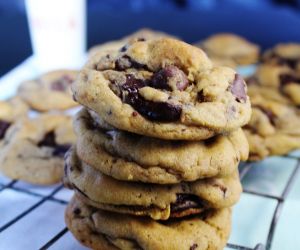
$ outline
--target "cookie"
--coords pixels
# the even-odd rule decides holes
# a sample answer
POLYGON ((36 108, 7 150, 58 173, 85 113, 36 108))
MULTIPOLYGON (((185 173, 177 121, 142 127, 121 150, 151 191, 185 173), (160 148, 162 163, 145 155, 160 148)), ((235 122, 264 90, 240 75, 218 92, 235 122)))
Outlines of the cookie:
POLYGON ((23 99, 32 109, 43 112, 53 110, 64 110, 79 105, 73 101, 71 92, 70 87, 72 83, 75 79, 77 75, 77 71, 67 70, 58 70, 56 71, 49 72, 33 80, 24 82, 20 85, 18 89, 18 93, 23 99))
POLYGON ((262 64, 257 70, 255 76, 257 81, 260 85, 274 87, 278 89, 278 91, 282 92, 286 97, 290 99, 293 104, 300 107, 300 74, 298 74, 287 66, 285 65, 280 65, 262 64))
POLYGON ((130 250, 136 249, 153 250, 204 250, 211 249, 220 250, 224 248, 229 237, 231 226, 231 208, 208 211, 201 215, 194 216, 184 220, 172 220, 164 222, 156 221, 146 218, 139 218, 128 215, 117 214, 100 210, 86 205, 82 202, 74 197, 68 206, 65 213, 65 220, 68 228, 79 241, 84 245, 92 249, 111 250, 123 249, 130 250))
POLYGON ((265 63, 273 65, 277 65, 289 67, 291 69, 300 73, 300 44, 298 43, 283 43, 277 45, 270 49, 265 52, 262 57, 262 61, 265 63))
POLYGON ((74 189, 78 196, 88 204, 105 210, 142 216, 149 216, 156 220, 166 220, 172 217, 182 217, 194 214, 200 213, 210 208, 219 208, 230 207, 238 201, 242 190, 237 169, 236 171, 226 178, 211 178, 200 180, 193 182, 183 182, 173 185, 146 184, 144 183, 119 181, 103 174, 99 171, 79 160, 73 149, 66 155, 65 174, 65 185, 74 189))
POLYGON ((259 96, 260 98, 264 98, 268 100, 270 100, 284 104, 288 105, 292 105, 291 100, 280 91, 279 89, 270 87, 271 86, 266 86, 260 85, 256 82, 255 84, 248 84, 248 80, 247 82, 248 86, 248 94, 250 97, 259 96))
POLYGON ((16 96, 6 101, 0 101, 0 142, 4 137, 6 132, 11 125, 16 121, 27 115, 29 108, 22 100, 20 97, 16 96))
POLYGON ((217 134, 232 131, 247 123, 250 118, 251 110, 249 99, 246 92, 247 88, 243 79, 232 69, 224 67, 212 67, 210 61, 204 53, 199 49, 183 42, 167 38, 134 42, 123 51, 104 54, 98 54, 90 60, 81 71, 77 79, 72 86, 73 93, 76 100, 83 105, 99 114, 105 122, 119 129, 152 137, 173 140, 183 139, 190 140, 199 140, 209 138, 217 134))
POLYGON ((0 144, 0 170, 7 176, 13 179, 17 179, 36 184, 46 185, 47 184, 53 184, 59 182, 63 176, 64 154, 75 140, 75 136, 72 130, 72 118, 64 115, 54 114, 43 114, 33 119, 25 118, 12 125, 8 130, 0 144))
POLYGON ((260 160, 271 155, 281 155, 286 154, 292 150, 300 148, 300 112, 291 106, 283 104, 273 100, 269 100, 259 95, 251 96, 252 108, 252 116, 249 124, 245 126, 244 130, 249 142, 250 151, 249 160, 260 160))
MULTIPOLYGON (((178 183, 182 181, 193 181, 202 178, 217 176, 227 176, 236 170, 240 160, 246 160, 248 156, 248 143, 244 134, 241 129, 237 130, 226 136, 220 135, 204 141, 167 141, 138 135, 114 129, 104 128, 102 122, 99 124, 95 123, 88 111, 83 108, 76 116, 74 120, 74 129, 77 136, 76 149, 78 156, 90 165, 104 173, 117 179, 129 181, 137 181, 164 184, 178 183)), ((97 121, 101 121, 99 116, 97 121)))
POLYGON ((127 36, 120 39, 121 40, 112 41, 97 45, 90 48, 88 52, 89 57, 93 57, 95 55, 100 52, 107 51, 112 51, 110 50, 116 51, 121 50, 126 48, 126 45, 131 43, 135 41, 136 40, 148 40, 163 37, 171 37, 175 38, 175 37, 163 32, 159 31, 155 31, 150 29, 145 28, 137 31, 127 36))
MULTIPOLYGON (((234 34, 228 33, 218 33, 207 38, 203 41, 195 45, 203 49, 207 53, 210 58, 215 58, 218 60, 227 60, 227 62, 233 61, 235 63, 239 65, 245 65, 252 64, 258 62, 260 50, 259 46, 248 41, 244 38, 234 34)), ((231 65, 225 64, 222 66, 229 66, 231 65)))

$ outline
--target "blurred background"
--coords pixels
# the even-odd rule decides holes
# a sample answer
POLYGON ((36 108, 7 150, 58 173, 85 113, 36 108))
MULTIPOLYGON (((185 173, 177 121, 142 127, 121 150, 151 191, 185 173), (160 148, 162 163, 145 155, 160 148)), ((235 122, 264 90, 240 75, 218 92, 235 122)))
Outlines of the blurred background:
MULTIPOLYGON (((85 4, 84 15, 86 22, 86 27, 83 31, 87 39, 80 44, 86 49, 96 44, 119 38, 140 28, 146 27, 164 31, 175 35, 189 42, 194 42, 202 39, 213 33, 224 31, 237 33, 260 45, 265 49, 279 42, 294 41, 300 42, 300 0, 92 0, 78 1, 85 4)), ((26 2, 35 2, 30 0, 0 0, 0 37, 1 41, 0 52, 0 77, 28 57, 33 53, 26 10, 26 2)), ((47 10, 49 14, 55 16, 59 12, 68 12, 70 1, 60 1, 56 8, 47 10)), ((48 41, 49 53, 56 49, 50 45, 58 42, 64 43, 63 37, 46 33, 50 36, 42 35, 48 41)), ((40 5, 48 0, 42 0, 40 5)))

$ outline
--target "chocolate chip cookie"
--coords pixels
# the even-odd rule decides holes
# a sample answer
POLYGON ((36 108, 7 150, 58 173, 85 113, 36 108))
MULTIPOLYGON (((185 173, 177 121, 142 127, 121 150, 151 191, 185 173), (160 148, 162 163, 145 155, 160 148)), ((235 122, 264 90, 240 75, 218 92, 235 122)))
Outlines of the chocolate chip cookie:
POLYGON ((98 115, 97 120, 100 124, 95 121, 87 110, 83 109, 76 115, 74 122, 74 127, 77 137, 76 150, 80 158, 98 170, 117 179, 129 181, 138 181, 163 184, 178 183, 182 181, 193 181, 202 178, 217 176, 225 176, 231 174, 237 167, 240 160, 246 160, 248 156, 248 143, 244 134, 241 129, 237 130, 226 136, 220 135, 204 141, 167 141, 138 135, 110 128, 106 128, 98 115))
POLYGON ((231 227, 231 209, 228 208, 208 211, 200 215, 190 217, 184 220, 176 219, 164 222, 151 220, 151 219, 113 213, 100 210, 86 205, 75 197, 74 197, 68 206, 65 215, 65 220, 69 229, 82 244, 93 249, 110 250, 124 249, 165 250, 204 250, 211 249, 220 250, 224 248, 230 233, 231 227))
POLYGON ((156 220, 166 220, 172 217, 182 217, 194 214, 200 213, 210 208, 219 208, 230 207, 238 201, 242 190, 237 169, 230 176, 223 178, 211 178, 200 180, 193 182, 183 182, 173 185, 146 184, 144 183, 119 181, 103 174, 99 171, 79 160, 73 149, 66 155, 65 170, 65 184, 74 189, 78 196, 88 204, 105 210, 141 216, 147 215, 156 220))
POLYGON ((121 40, 112 41, 97 45, 90 48, 88 52, 89 56, 90 57, 91 57, 100 52, 107 51, 115 50, 115 51, 127 49, 126 48, 127 45, 137 40, 148 40, 162 37, 166 37, 175 38, 175 37, 163 32, 159 31, 155 31, 150 29, 145 28, 137 31, 127 36, 120 39, 121 40))
POLYGON ((67 70, 56 70, 42 75, 36 79, 29 81, 23 82, 18 89, 18 93, 29 106, 33 109, 38 111, 63 110, 79 105, 73 101, 71 92, 70 87, 72 83, 75 79, 77 75, 77 71, 67 70))
POLYGON ((297 106, 300 106, 300 72, 298 73, 286 65, 281 65, 263 64, 258 68, 256 73, 254 77, 255 77, 257 81, 260 85, 272 87, 276 88, 284 95, 289 98, 292 103, 297 106))
POLYGON ((11 125, 16 121, 27 115, 29 108, 22 100, 20 97, 16 96, 6 101, 0 101, 0 142, 4 137, 6 132, 11 125))
POLYGON ((300 44, 298 43, 281 43, 283 44, 279 44, 272 48, 266 51, 263 55, 262 60, 263 62, 268 64, 275 65, 285 66, 291 69, 300 73, 300 44))
POLYGON ((204 50, 213 61, 224 63, 223 66, 227 66, 231 67, 235 64, 240 65, 246 65, 256 63, 258 60, 260 51, 259 46, 248 41, 244 38, 234 34, 228 33, 221 33, 210 36, 203 41, 195 44, 204 50))
POLYGON ((252 108, 252 116, 249 124, 245 126, 244 130, 249 141, 250 153, 249 160, 260 160, 271 155, 280 155, 287 154, 289 151, 300 148, 300 115, 299 111, 291 106, 283 104, 273 100, 270 100, 260 95, 256 94, 251 96, 252 108))
POLYGON ((63 176, 64 154, 75 140, 75 136, 72 130, 72 122, 71 118, 64 115, 56 114, 43 114, 34 119, 26 118, 19 121, 10 127, 5 135, 4 139, 0 143, 0 169, 4 174, 13 179, 20 179, 30 183, 46 185, 47 184, 53 184, 59 182, 63 176))
POLYGON ((195 140, 207 139, 217 134, 232 131, 247 123, 250 118, 251 109, 245 82, 236 72, 229 68, 223 67, 213 67, 204 52, 197 48, 177 40, 165 38, 146 41, 136 41, 121 51, 98 55, 89 60, 72 86, 74 97, 78 102, 99 114, 105 122, 119 129, 152 137, 174 140, 182 139, 195 140))

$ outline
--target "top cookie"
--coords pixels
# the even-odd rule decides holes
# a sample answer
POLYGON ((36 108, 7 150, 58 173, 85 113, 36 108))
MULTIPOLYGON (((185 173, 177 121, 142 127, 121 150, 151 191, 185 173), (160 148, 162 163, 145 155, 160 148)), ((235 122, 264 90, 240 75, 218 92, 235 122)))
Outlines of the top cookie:
POLYGON ((122 38, 119 40, 111 41, 91 47, 88 52, 89 56, 90 57, 91 57, 100 52, 105 51, 109 51, 114 50, 116 51, 125 48, 127 44, 129 44, 137 40, 147 40, 165 37, 176 38, 164 32, 151 30, 152 29, 143 28, 127 36, 122 38))
MULTIPOLYGON (((220 33, 211 36, 196 45, 202 48, 207 53, 210 58, 216 58, 218 62, 218 58, 227 59, 227 63, 231 60, 237 64, 242 65, 252 64, 258 62, 259 54, 260 50, 258 46, 237 35, 228 33, 220 33)), ((227 66, 231 66, 226 64, 225 64, 227 66)))
POLYGON ((166 139, 178 139, 197 140, 209 138, 219 133, 230 132, 247 123, 250 117, 251 109, 249 99, 246 93, 247 88, 243 79, 230 68, 220 67, 212 67, 210 61, 205 54, 199 49, 183 42, 167 38, 135 42, 122 51, 98 54, 87 63, 72 86, 74 97, 80 103, 99 114, 104 121, 117 128, 139 134, 166 139))
POLYGON ((29 106, 33 109, 43 112, 53 110, 62 110, 70 108, 78 105, 72 98, 72 94, 70 88, 71 84, 75 79, 77 75, 77 71, 65 70, 59 70, 53 71, 40 76, 39 78, 22 83, 18 89, 18 93, 29 106))

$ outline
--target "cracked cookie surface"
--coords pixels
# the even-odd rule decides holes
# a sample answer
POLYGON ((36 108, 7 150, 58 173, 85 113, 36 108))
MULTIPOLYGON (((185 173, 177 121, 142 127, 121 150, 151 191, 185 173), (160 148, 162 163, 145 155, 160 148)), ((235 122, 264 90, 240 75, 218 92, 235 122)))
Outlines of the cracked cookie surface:
POLYGON ((105 122, 119 129, 148 136, 172 140, 184 139, 193 140, 207 139, 219 133, 230 132, 247 123, 250 118, 251 110, 246 84, 242 78, 230 68, 222 67, 213 67, 204 52, 197 48, 177 40, 165 38, 146 41, 135 41, 123 51, 98 54, 90 60, 81 71, 77 79, 72 86, 74 97, 78 102, 99 114, 105 122))
POLYGON ((69 229, 78 240, 84 245, 93 249, 110 250, 119 249, 134 250, 138 249, 149 250, 207 250, 211 249, 220 250, 224 248, 229 236, 231 228, 231 209, 229 208, 208 211, 201 215, 194 216, 184 220, 177 219, 164 222, 156 221, 146 218, 138 218, 134 216, 118 214, 103 211, 86 205, 75 197, 73 197, 65 212, 65 220, 69 229))
POLYGON ((43 185, 56 183, 60 181, 63 175, 64 158, 64 153, 68 150, 70 146, 75 140, 75 136, 72 129, 72 118, 64 115, 54 114, 43 114, 34 119, 23 118, 9 128, 0 144, 0 169, 4 174, 13 179, 18 179, 35 184, 41 184, 43 185))
POLYGON ((138 181, 163 184, 172 183, 178 183, 182 181, 193 181, 198 179, 216 176, 227 176, 236 170, 240 160, 245 161, 248 157, 248 143, 244 134, 241 129, 237 130, 226 136, 222 135, 217 136, 204 141, 167 141, 138 135, 114 129, 103 123, 99 116, 90 115, 94 113, 83 109, 76 115, 74 122, 74 129, 77 136, 76 149, 77 153, 82 160, 100 171, 117 179, 129 181, 138 181))
POLYGON ((70 70, 58 70, 56 71, 52 71, 42 75, 35 79, 28 81, 24 82, 20 85, 18 89, 18 93, 23 99, 32 109, 43 112, 53 110, 63 110, 74 107, 79 105, 72 100, 71 84, 76 78, 78 72, 70 70))
POLYGON ((239 179, 238 170, 234 171, 230 176, 222 178, 209 178, 200 180, 193 182, 183 182, 173 185, 146 184, 144 183, 119 181, 103 174, 92 167, 79 160, 73 149, 66 154, 65 176, 64 181, 66 186, 73 188, 79 197, 86 203, 105 210, 142 216, 149 216, 156 220, 166 220, 172 217, 184 217, 193 214, 197 214, 211 208, 217 209, 231 206, 237 202, 240 196, 242 189, 239 179))

